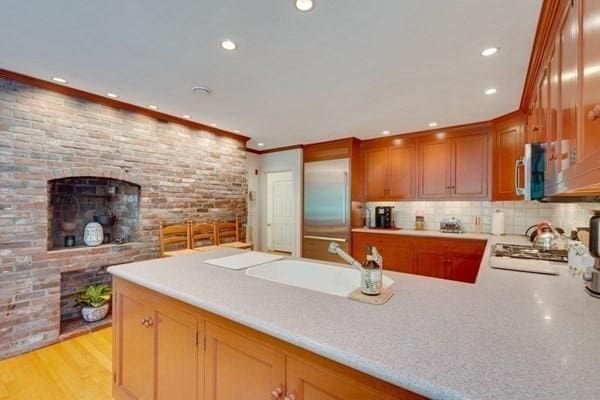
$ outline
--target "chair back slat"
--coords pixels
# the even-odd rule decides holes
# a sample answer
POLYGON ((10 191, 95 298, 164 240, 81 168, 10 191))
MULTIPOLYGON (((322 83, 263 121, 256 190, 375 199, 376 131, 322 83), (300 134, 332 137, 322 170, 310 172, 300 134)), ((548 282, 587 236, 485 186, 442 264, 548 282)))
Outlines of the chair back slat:
POLYGON ((222 244, 222 239, 234 238, 234 242, 239 242, 239 220, 236 215, 235 222, 228 222, 218 223, 216 227, 217 244, 222 244))
POLYGON ((162 220, 159 225, 160 251, 160 255, 163 256, 166 252, 170 250, 171 245, 176 245, 175 250, 190 249, 190 244, 189 223, 182 224, 164 225, 162 220))
POLYGON ((195 224, 190 221, 190 226, 191 248, 202 247, 209 246, 217 244, 216 235, 216 229, 214 223, 203 223, 195 224), (197 243, 200 242, 200 245, 197 243))

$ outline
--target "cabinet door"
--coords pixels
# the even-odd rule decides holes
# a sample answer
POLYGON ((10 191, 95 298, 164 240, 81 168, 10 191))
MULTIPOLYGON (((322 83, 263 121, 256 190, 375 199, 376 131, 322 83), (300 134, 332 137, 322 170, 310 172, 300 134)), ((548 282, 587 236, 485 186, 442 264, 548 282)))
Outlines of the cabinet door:
POLYGON ((447 256, 449 265, 448 270, 448 279, 470 283, 475 283, 481 262, 481 258, 474 255, 461 253, 449 252, 447 256))
POLYGON ((414 238, 414 257, 416 273, 420 275, 428 276, 442 279, 446 278, 446 264, 445 245, 444 241, 440 239, 422 238, 414 238))
POLYGON ((375 148, 366 150, 364 154, 364 163, 365 193, 367 201, 382 200, 386 198, 388 190, 388 173, 387 152, 387 148, 375 148))
MULTIPOLYGON (((494 135, 493 176, 493 200, 519 200, 523 198, 516 195, 515 178, 515 164, 517 160, 522 158, 524 149, 524 128, 523 123, 517 122, 498 129, 494 135)), ((522 174, 519 179, 522 187, 524 177, 522 174)))
POLYGON ((534 100, 532 102, 530 115, 528 117, 527 128, 526 143, 533 143, 537 142, 537 134, 539 130, 539 112, 540 114, 539 105, 539 98, 536 91, 534 100))
POLYGON ((592 169, 600 167, 600 43, 600 24, 598 24, 598 15, 600 15, 600 0, 582 0, 583 14, 582 37, 582 62, 583 66, 582 87, 582 103, 583 123, 578 156, 581 163, 581 172, 585 173, 592 169))
POLYGON ((388 200, 397 200, 414 199, 416 195, 415 185, 416 175, 416 149, 415 145, 407 145, 405 146, 389 148, 388 155, 389 174, 388 195, 388 200))
POLYGON ((454 182, 452 185, 452 196, 462 198, 486 198, 488 195, 488 160, 487 135, 475 135, 458 138, 454 140, 453 168, 454 182))
POLYGON ((298 400, 382 400, 418 398, 418 396, 412 396, 408 393, 399 397, 385 394, 373 388, 363 384, 335 371, 331 370, 303 361, 291 357, 287 357, 286 362, 287 386, 287 398, 298 400))
POLYGON ((558 110, 560 102, 559 91, 560 67, 560 48, 558 38, 557 38, 554 45, 554 51, 550 61, 550 68, 548 84, 549 85, 548 114, 547 118, 548 122, 546 133, 546 171, 545 179, 551 185, 556 183, 556 179, 558 159, 558 141, 559 137, 558 110))
POLYGON ((450 197, 451 163, 451 142, 446 140, 440 139, 439 141, 420 144, 419 177, 419 199, 425 199, 445 198, 450 197))
POLYGON ((445 253, 443 251, 433 250, 417 250, 415 257, 416 261, 416 273, 420 275, 443 279, 447 278, 446 268, 447 270, 445 253))
POLYGON ((409 273, 415 273, 415 269, 412 260, 412 255, 411 240, 407 237, 392 235, 381 235, 382 237, 378 249, 383 257, 383 266, 384 270, 388 270, 409 273))
POLYGON ((116 371, 113 396, 118 399, 154 400, 154 345, 154 330, 141 322, 151 316, 151 310, 142 296, 136 296, 135 292, 123 292, 117 291, 114 300, 114 324, 115 328, 114 351, 114 366, 112 370, 116 371))
POLYGON ((261 344, 253 340, 207 322, 206 329, 205 377, 205 400, 230 400, 239 399, 256 400, 271 399, 273 391, 279 389, 282 393, 285 388, 285 356, 272 348, 261 344))
POLYGON ((485 250, 486 241, 479 241, 460 239, 452 239, 446 241, 445 245, 447 262, 448 262, 447 278, 453 280, 470 283, 474 283, 477 277, 483 254, 485 250))
POLYGON ((561 49, 560 80, 560 105, 559 109, 560 113, 560 131, 561 135, 559 149, 560 151, 558 163, 558 170, 563 171, 569 168, 576 160, 577 149, 578 117, 578 49, 579 30, 578 17, 579 2, 574 0, 569 7, 560 32, 561 49))
POLYGON ((539 117, 538 122, 539 128, 537 132, 537 136, 535 142, 540 143, 545 143, 547 140, 547 133, 549 109, 549 73, 548 69, 544 69, 543 76, 539 86, 539 104, 538 115, 539 117))
POLYGON ((196 318, 192 315, 162 303, 153 305, 153 323, 155 327, 155 352, 156 356, 155 367, 155 387, 157 400, 169 400, 173 399, 188 400, 197 400, 198 387, 197 383, 199 375, 198 370, 198 324, 196 318))

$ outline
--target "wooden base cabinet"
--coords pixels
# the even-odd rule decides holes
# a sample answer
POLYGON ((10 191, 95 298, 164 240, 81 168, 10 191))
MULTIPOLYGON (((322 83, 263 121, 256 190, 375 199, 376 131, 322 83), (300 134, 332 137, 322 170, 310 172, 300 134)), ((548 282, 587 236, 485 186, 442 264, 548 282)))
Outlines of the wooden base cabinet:
POLYGON ((166 304, 149 300, 144 291, 133 287, 120 291, 120 285, 115 285, 116 289, 113 306, 114 314, 114 376, 113 395, 115 399, 158 400, 180 399, 185 400, 196 400, 199 387, 197 377, 200 370, 198 359, 198 322, 195 316, 166 304))
POLYGON ((268 400, 415 400, 424 398, 418 395, 226 319, 116 277, 113 281, 114 296, 113 301, 113 369, 114 373, 113 396, 115 400, 268 400))
POLYGON ((281 397, 285 386, 285 369, 286 361, 283 353, 243 336, 208 322, 206 329, 206 372, 205 399, 216 400, 241 399, 271 399, 276 393, 281 397))
POLYGON ((362 232, 353 232, 353 250, 352 255, 358 260, 365 260, 368 246, 375 246, 382 255, 384 269, 393 271, 409 273, 443 279, 472 283, 476 281, 477 276, 486 244, 483 240, 441 238, 362 232))

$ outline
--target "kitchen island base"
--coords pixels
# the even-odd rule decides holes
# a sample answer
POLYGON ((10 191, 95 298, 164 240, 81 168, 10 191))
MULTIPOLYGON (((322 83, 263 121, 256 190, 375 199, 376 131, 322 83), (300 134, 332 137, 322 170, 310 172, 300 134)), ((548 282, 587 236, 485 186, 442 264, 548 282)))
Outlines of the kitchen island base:
POLYGON ((150 399, 206 400, 234 399, 257 400, 271 399, 300 400, 358 400, 425 399, 418 395, 293 345, 227 319, 119 278, 115 277, 113 304, 114 315, 113 394, 115 400, 150 399))

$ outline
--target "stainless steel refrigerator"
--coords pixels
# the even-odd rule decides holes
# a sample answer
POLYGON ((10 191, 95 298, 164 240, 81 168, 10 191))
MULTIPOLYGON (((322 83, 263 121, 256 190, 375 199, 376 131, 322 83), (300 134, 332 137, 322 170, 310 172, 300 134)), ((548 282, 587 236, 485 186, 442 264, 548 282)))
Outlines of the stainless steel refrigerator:
POLYGON ((350 231, 350 213, 351 209, 350 198, 349 172, 350 162, 349 158, 323 161, 310 162, 304 163, 304 213, 303 236, 303 257, 321 260, 340 261, 338 257, 329 253, 328 248, 329 243, 333 241, 338 242, 341 248, 348 251, 348 247, 350 231))

